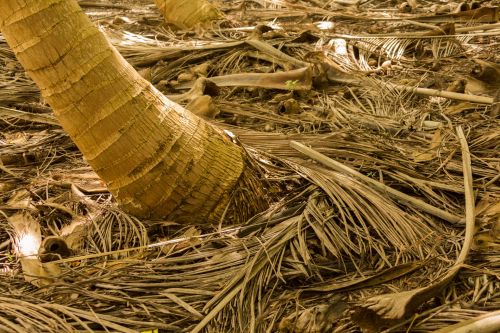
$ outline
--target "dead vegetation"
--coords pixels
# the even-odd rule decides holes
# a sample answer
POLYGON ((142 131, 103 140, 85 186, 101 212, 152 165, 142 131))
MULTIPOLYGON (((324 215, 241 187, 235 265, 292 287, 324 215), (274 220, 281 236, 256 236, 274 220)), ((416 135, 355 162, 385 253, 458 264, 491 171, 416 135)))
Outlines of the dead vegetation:
POLYGON ((226 17, 208 28, 180 31, 165 24, 151 1, 79 2, 128 61, 161 91, 231 133, 261 167, 272 208, 239 225, 223 219, 218 226, 184 226, 173 221, 139 220, 120 211, 107 191, 60 127, 5 43, 0 38, 0 332, 134 332, 157 328, 161 332, 356 332, 360 330, 392 332, 453 332, 453 324, 486 315, 492 332, 499 330, 500 286, 500 214, 499 45, 498 2, 490 0, 468 11, 457 11, 458 3, 435 8, 432 1, 228 1, 214 2, 226 17), (35 235, 31 242, 43 241, 39 255, 43 265, 33 258, 16 256, 16 250, 26 234, 35 235))

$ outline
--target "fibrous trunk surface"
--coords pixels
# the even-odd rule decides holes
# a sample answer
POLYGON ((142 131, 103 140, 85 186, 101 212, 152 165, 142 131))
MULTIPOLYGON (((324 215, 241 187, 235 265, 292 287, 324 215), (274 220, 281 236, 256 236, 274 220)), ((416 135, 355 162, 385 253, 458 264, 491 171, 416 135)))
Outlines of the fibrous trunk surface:
POLYGON ((200 223, 217 221, 229 201, 231 194, 246 167, 242 150, 219 130, 175 103, 169 101, 131 67, 92 23, 75 1, 46 0, 42 1, 3 1, 0 5, 1 28, 4 36, 28 74, 39 86, 43 97, 52 108, 60 123, 82 152, 86 160, 103 180, 125 210, 137 216, 156 218, 168 217, 175 220, 200 223))

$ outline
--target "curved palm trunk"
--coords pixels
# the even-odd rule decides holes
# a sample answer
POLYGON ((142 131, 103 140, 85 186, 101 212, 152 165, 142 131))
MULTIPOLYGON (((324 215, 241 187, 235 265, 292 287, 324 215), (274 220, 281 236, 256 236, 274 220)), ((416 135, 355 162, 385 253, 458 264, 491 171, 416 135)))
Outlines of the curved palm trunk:
POLYGON ((166 21, 175 25, 180 28, 187 29, 191 28, 197 25, 209 22, 221 18, 222 15, 218 9, 206 0, 155 0, 156 5, 162 14, 166 21))
MULTIPOLYGON (((103 180, 125 210, 138 216, 154 218, 170 218, 180 221, 197 223, 217 220, 229 203, 232 191, 243 183, 250 188, 250 192, 261 191, 260 186, 248 168, 243 150, 231 142, 222 132, 166 98, 136 72, 110 44, 102 33, 93 25, 74 0, 1 0, 0 5, 0 29, 26 71, 40 87, 42 95, 51 106, 63 127, 74 141, 88 162, 103 180)), ((253 199, 244 200, 240 202, 249 203, 249 207, 242 209, 248 214, 252 214, 253 199)), ((251 193, 258 198, 262 193, 251 193)), ((262 207, 262 199, 256 204, 262 207)), ((239 210, 235 208, 233 212, 237 215, 239 210)))

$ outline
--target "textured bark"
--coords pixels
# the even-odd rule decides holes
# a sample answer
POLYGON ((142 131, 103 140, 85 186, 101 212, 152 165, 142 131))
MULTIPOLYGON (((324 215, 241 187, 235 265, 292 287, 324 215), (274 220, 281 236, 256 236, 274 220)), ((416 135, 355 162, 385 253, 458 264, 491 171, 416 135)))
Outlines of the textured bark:
POLYGON ((222 15, 217 8, 205 0, 155 0, 156 5, 167 22, 171 23, 180 28, 187 29, 194 27, 194 26, 212 21, 222 17, 222 15))
POLYGON ((141 217, 160 218, 171 218, 178 221, 198 223, 217 220, 227 206, 232 192, 240 182, 254 182, 243 178, 252 174, 245 171, 247 164, 243 150, 233 143, 219 130, 166 98, 136 72, 111 45, 100 31, 93 25, 74 0, 1 0, 0 5, 0 28, 5 38, 27 72, 40 88, 42 95, 52 108, 59 121, 81 151, 88 162, 104 181, 117 200, 126 211, 141 217))

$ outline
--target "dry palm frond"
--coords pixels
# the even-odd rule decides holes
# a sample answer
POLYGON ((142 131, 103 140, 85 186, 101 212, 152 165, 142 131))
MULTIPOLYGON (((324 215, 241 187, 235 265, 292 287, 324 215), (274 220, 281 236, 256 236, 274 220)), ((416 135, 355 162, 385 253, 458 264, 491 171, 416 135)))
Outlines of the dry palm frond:
POLYGON ((412 314, 416 312, 418 307, 423 303, 438 294, 455 276, 459 271, 464 263, 469 253, 472 243, 475 230, 475 208, 473 194, 472 176, 470 154, 466 139, 461 127, 457 127, 457 132, 461 143, 464 173, 464 181, 466 205, 466 226, 464 243, 456 262, 440 280, 429 285, 421 288, 390 294, 379 295, 368 299, 357 309, 353 315, 353 319, 357 321, 361 327, 372 328, 389 323, 400 321, 407 318, 412 314))
POLYGON ((248 263, 248 268, 242 270, 225 289, 205 306, 212 309, 201 323, 193 331, 197 332, 214 319, 215 321, 210 327, 215 330, 224 330, 225 325, 230 325, 231 313, 238 318, 239 328, 248 326, 259 331, 259 322, 255 319, 263 316, 259 312, 268 307, 261 303, 264 298, 263 286, 273 289, 278 288, 278 281, 286 276, 289 281, 292 276, 315 275, 322 270, 312 261, 311 244, 311 232, 318 241, 316 246, 323 255, 340 261, 338 269, 356 262, 355 267, 367 264, 360 258, 379 257, 382 263, 392 262, 393 255, 404 261, 425 253, 429 254, 432 250, 431 242, 433 231, 423 224, 414 229, 417 219, 404 225, 409 216, 399 211, 390 202, 380 201, 375 205, 390 205, 391 207, 363 210, 375 204, 379 198, 378 194, 367 195, 370 190, 338 175, 330 180, 334 174, 326 171, 314 170, 304 166, 296 166, 298 170, 320 186, 326 195, 316 191, 312 192, 305 208, 300 216, 283 222, 278 226, 265 230, 262 236, 262 252, 248 263), (288 246, 294 260, 289 263, 282 258, 288 246), (262 301, 257 309, 252 303, 257 297, 262 301), (384 212, 395 215, 389 217, 376 217, 384 212), (384 249, 396 250, 389 256, 384 249), (352 192, 356 186, 361 187, 356 194, 352 192), (270 285, 271 275, 276 280, 270 285), (394 221, 393 225, 387 225, 387 221, 394 221), (304 236, 304 231, 310 236, 304 236))
POLYGON ((338 162, 328 158, 324 155, 318 153, 297 142, 292 141, 290 145, 301 152, 338 172, 342 172, 361 180, 365 183, 370 185, 381 192, 386 193, 404 205, 416 207, 428 213, 446 220, 451 223, 461 223, 464 221, 461 217, 448 213, 447 211, 441 210, 413 197, 409 196, 390 187, 380 183, 338 162))
MULTIPOLYGON (((212 330, 224 330, 225 325, 231 325, 231 316, 236 316, 240 328, 249 326, 257 331, 272 327, 272 322, 260 323, 256 318, 263 318, 269 306, 265 290, 281 290, 279 281, 286 277, 289 282, 293 276, 325 274, 328 270, 315 263, 313 251, 318 251, 337 264, 330 268, 344 270, 348 267, 363 267, 368 263, 363 259, 378 258, 382 266, 397 257, 404 262, 415 256, 420 256, 422 252, 428 254, 432 251, 431 240, 423 233, 432 233, 431 229, 423 225, 413 230, 413 222, 405 225, 404 219, 409 217, 403 213, 400 220, 394 217, 399 214, 395 207, 365 211, 362 207, 374 204, 373 200, 377 200, 378 195, 370 196, 371 204, 363 203, 363 198, 368 199, 367 188, 360 189, 357 195, 351 192, 355 187, 344 179, 330 180, 321 176, 325 171, 315 171, 303 166, 296 166, 301 172, 305 173, 326 192, 326 195, 316 191, 312 192, 305 208, 300 216, 263 232, 261 259, 254 258, 237 278, 220 294, 206 305, 213 309, 207 316, 193 331, 197 332, 213 318, 215 322, 210 326, 212 330), (387 212, 396 215, 379 219, 376 214, 387 212), (288 246, 292 260, 286 260, 283 256, 288 246), (394 221, 394 225, 377 225, 388 221, 394 221), (389 255, 384 249, 396 250, 389 255), (412 235, 417 230, 423 234, 412 235), (262 300, 257 304, 252 305, 257 299, 262 300), (384 230, 379 234, 374 230, 384 230), (278 230, 282 231, 273 235, 278 230)), ((377 204, 392 205, 381 201, 377 204)), ((328 177, 334 175, 328 172, 328 177)))
MULTIPOLYGON (((131 333, 136 331, 126 327, 133 325, 144 328, 145 323, 129 319, 99 314, 91 309, 83 310, 63 305, 47 303, 35 299, 31 302, 14 298, 14 297, 0 297, 1 309, 4 327, 9 327, 8 331, 19 332, 35 330, 46 332, 73 332, 76 330, 82 329, 89 332, 93 332, 102 329, 106 330, 110 329, 117 332, 131 333)), ((169 330, 179 329, 172 325, 151 322, 146 324, 147 326, 169 330)))
POLYGON ((107 36, 125 58, 134 66, 145 66, 154 64, 160 60, 164 60, 168 61, 180 58, 190 52, 196 51, 202 53, 209 51, 214 51, 234 48, 245 43, 242 41, 216 41, 203 39, 197 40, 159 40, 136 34, 129 32, 123 32, 107 29, 106 32, 107 36))
POLYGON ((13 77, 8 74, 2 73, 0 68, 0 104, 5 105, 5 106, 17 103, 38 102, 40 99, 39 91, 38 89, 31 80, 27 78, 22 74, 17 77, 13 77))
POLYGON ((92 227, 89 227, 87 241, 90 247, 95 251, 102 252, 106 252, 118 249, 130 248, 147 246, 149 242, 147 234, 147 230, 143 223, 135 218, 125 214, 117 209, 110 209, 98 219, 92 222, 92 227))
POLYGON ((30 112, 26 112, 10 108, 0 106, 0 115, 6 119, 10 118, 24 120, 24 121, 40 123, 51 125, 59 125, 56 119, 52 115, 42 114, 35 114, 30 112))
MULTIPOLYGON (((395 204, 384 198, 383 200, 377 192, 362 184, 348 177, 335 172, 329 172, 320 169, 315 172, 307 169, 298 169, 315 183, 322 188, 333 202, 326 207, 315 207, 311 212, 317 221, 324 221, 318 224, 318 230, 312 226, 316 233, 326 232, 329 237, 320 237, 323 245, 331 254, 340 259, 339 255, 343 252, 349 256, 356 254, 364 256, 375 250, 384 260, 387 256, 384 249, 390 249, 403 258, 404 261, 413 256, 417 256, 422 253, 421 246, 425 246, 426 241, 435 231, 421 221, 416 220, 396 208, 395 204), (337 223, 329 225, 324 220, 333 219, 339 219, 337 223), (414 229, 415 224, 420 226, 414 229), (327 207, 331 207, 330 211, 327 207)), ((428 247, 425 252, 431 251, 428 247)))
POLYGON ((0 35, 0 105, 10 105, 16 103, 22 103, 39 101, 40 97, 38 89, 31 79, 26 76, 20 65, 17 61, 14 54, 8 46, 2 35, 0 35))
POLYGON ((422 57, 422 55, 415 55, 416 52, 423 53, 426 49, 432 53, 434 59, 440 59, 460 55, 463 51, 465 45, 475 36, 471 34, 464 34, 460 35, 420 36, 358 36, 342 35, 328 41, 327 46, 317 46, 325 51, 327 56, 342 68, 348 71, 372 71, 382 64, 386 59, 398 61, 403 60, 408 61, 415 57, 422 57), (370 57, 377 60, 375 67, 370 66, 369 61, 370 57))
MULTIPOLYGON (((439 156, 421 163, 414 160, 413 153, 417 148, 428 149, 423 144, 428 141, 415 138, 402 140, 394 138, 389 139, 386 135, 378 137, 365 131, 354 131, 347 128, 332 134, 315 135, 311 134, 282 134, 247 131, 231 128, 240 138, 244 143, 280 157, 298 159, 302 156, 289 147, 289 140, 297 140, 311 146, 316 150, 362 172, 372 178, 378 178, 398 188, 406 188, 406 191, 416 191, 425 197, 426 201, 437 207, 443 207, 447 211, 460 216, 460 204, 456 198, 456 193, 463 193, 463 184, 460 177, 454 174, 461 171, 460 163, 455 158, 456 142, 452 134, 447 134, 441 142, 439 156), (428 181, 430 176, 435 181, 428 181)), ((489 182, 489 189, 495 192, 494 182, 498 173, 494 165, 488 165, 486 156, 479 159, 475 159, 472 168, 475 180, 474 186, 482 188, 484 183, 479 180, 485 177, 489 182)), ((490 157, 492 152, 485 145, 484 152, 490 151, 490 157)), ((486 144, 491 144, 491 141, 482 141, 486 144)), ((478 153, 483 149, 476 149, 478 153)), ((483 192, 478 194, 483 197, 483 192)))
POLYGON ((446 328, 444 328, 434 331, 434 333, 448 333, 459 332, 465 330, 471 333, 490 333, 497 332, 500 327, 500 311, 496 311, 484 314, 472 319, 464 321, 446 328))

